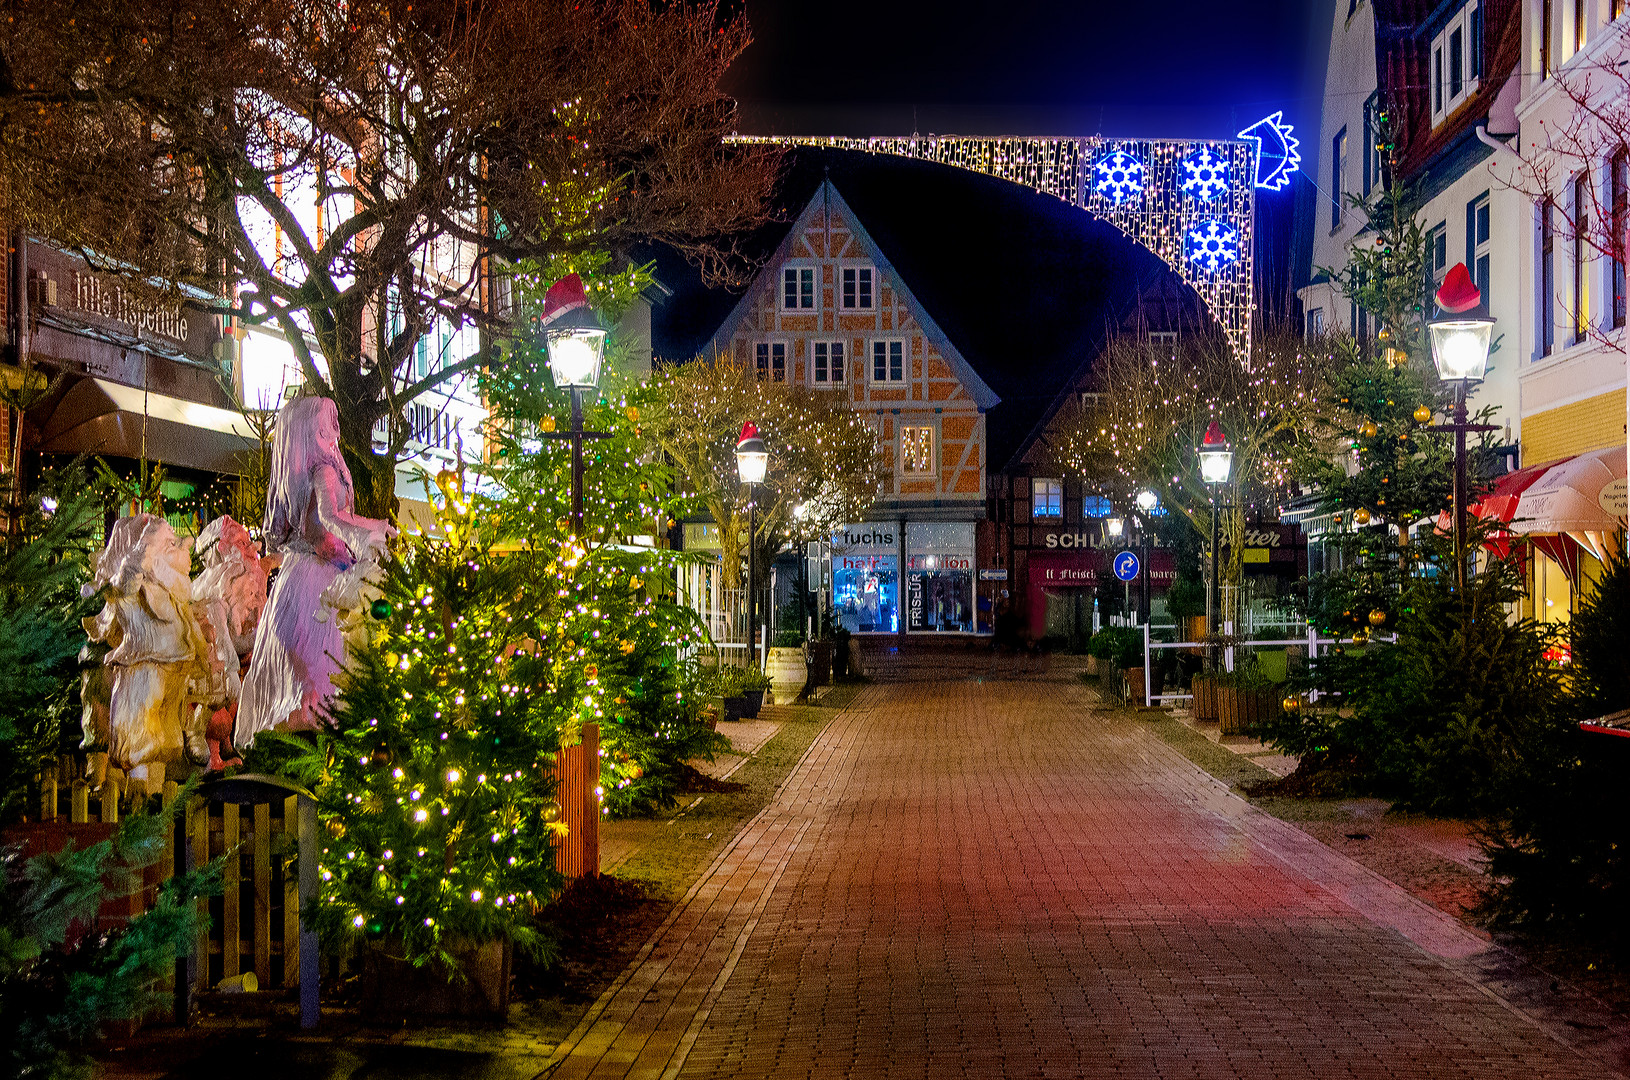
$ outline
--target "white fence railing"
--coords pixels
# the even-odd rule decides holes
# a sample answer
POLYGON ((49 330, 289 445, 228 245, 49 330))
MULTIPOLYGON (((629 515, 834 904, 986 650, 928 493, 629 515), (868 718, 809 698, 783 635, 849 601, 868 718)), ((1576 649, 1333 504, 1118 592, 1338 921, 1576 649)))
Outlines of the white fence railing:
MULTIPOLYGON (((1193 694, 1153 694, 1152 653, 1158 650, 1189 648, 1220 649, 1224 670, 1231 672, 1235 669, 1236 649, 1246 649, 1284 647, 1305 647, 1308 660, 1318 659, 1320 649, 1356 643, 1354 638, 1320 637, 1312 627, 1307 627, 1305 637, 1268 640, 1232 638, 1232 623, 1225 623, 1222 637, 1228 643, 1219 645, 1216 641, 1156 642, 1151 639, 1151 628, 1146 624, 1143 628, 1144 644, 1144 701, 1150 705, 1171 700, 1192 700, 1193 694)), ((1396 634, 1389 637, 1371 634, 1369 640, 1384 643, 1396 642, 1396 634)), ((1318 700, 1318 691, 1312 691, 1310 700, 1318 700)))

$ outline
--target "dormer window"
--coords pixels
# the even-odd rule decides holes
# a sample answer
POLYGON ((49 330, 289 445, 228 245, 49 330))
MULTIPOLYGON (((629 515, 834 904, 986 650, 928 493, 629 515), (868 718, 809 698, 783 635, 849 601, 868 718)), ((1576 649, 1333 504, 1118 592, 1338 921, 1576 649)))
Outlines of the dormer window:
POLYGON ((1483 13, 1480 0, 1472 0, 1461 8, 1435 36, 1431 44, 1429 73, 1433 126, 1438 125, 1478 91, 1483 73, 1483 13))

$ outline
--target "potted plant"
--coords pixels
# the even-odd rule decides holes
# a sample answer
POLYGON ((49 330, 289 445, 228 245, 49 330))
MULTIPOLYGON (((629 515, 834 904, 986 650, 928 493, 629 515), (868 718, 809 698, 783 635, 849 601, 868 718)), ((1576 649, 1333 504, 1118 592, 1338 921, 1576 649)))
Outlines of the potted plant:
POLYGON ((739 683, 741 688, 740 693, 744 701, 744 707, 741 714, 745 719, 757 719, 766 692, 770 689, 771 681, 768 676, 754 669, 749 669, 741 673, 739 683))
POLYGON ((726 721, 740 721, 747 710, 747 700, 743 692, 743 680, 745 673, 737 668, 721 668, 718 675, 718 691, 722 700, 722 719, 726 721))
POLYGON ((804 653, 802 635, 799 631, 784 630, 776 634, 766 660, 766 672, 771 681, 771 690, 775 704, 790 704, 801 694, 808 681, 809 673, 804 653))
POLYGON ((1259 665, 1253 659, 1240 663, 1233 672, 1220 672, 1216 674, 1217 708, 1223 735, 1246 735, 1256 725, 1268 719, 1276 710, 1272 683, 1262 671, 1259 665))

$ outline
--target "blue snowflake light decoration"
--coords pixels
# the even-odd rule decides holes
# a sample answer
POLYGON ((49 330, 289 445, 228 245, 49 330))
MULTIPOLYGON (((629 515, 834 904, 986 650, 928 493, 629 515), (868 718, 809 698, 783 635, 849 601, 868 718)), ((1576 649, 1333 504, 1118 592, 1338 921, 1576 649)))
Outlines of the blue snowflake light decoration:
POLYGON ((1185 195, 1208 203, 1229 191, 1229 164, 1223 157, 1210 147, 1201 147, 1181 161, 1182 175, 1179 186, 1185 195))
POLYGON ((1186 233, 1186 254, 1190 261, 1213 275, 1239 259, 1238 230, 1233 226, 1215 219, 1205 219, 1194 224, 1186 233))
POLYGON ((1094 191, 1116 204, 1123 204, 1143 193, 1145 171, 1143 163, 1135 157, 1123 151, 1114 151, 1096 162, 1094 191))

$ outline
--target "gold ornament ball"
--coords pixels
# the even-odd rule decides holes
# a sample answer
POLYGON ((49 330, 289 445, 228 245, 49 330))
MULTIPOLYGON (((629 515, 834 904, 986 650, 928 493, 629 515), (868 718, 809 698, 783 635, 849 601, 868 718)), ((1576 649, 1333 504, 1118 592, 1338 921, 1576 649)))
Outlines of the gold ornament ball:
POLYGON ((1379 428, 1373 421, 1366 420, 1359 428, 1359 434, 1365 438, 1373 438, 1378 434, 1379 428))
POLYGON ((343 838, 346 834, 347 829, 345 823, 338 818, 330 818, 326 823, 326 831, 330 837, 337 840, 343 838))
POLYGON ((1369 638, 1368 630, 1361 628, 1353 633, 1352 642, 1355 645, 1367 645, 1369 638))
POLYGON ((1368 616, 1369 625, 1379 628, 1386 623, 1388 617, 1386 612, 1379 609, 1371 611, 1368 616))
POLYGON ((1390 328, 1384 327, 1379 330, 1377 336, 1377 340, 1384 344, 1390 342, 1393 336, 1390 328))
POLYGON ((559 803, 553 800, 549 800, 543 804, 541 811, 542 820, 546 823, 553 823, 559 820, 561 816, 562 809, 559 803))
POLYGON ((1369 524, 1372 518, 1371 512, 1364 508, 1360 508, 1355 510, 1353 515, 1355 523, 1361 526, 1369 524))
POLYGON ((1300 699, 1293 695, 1284 698, 1281 703, 1283 710, 1288 713, 1294 713, 1300 710, 1301 704, 1300 699))
POLYGON ((1415 409, 1412 415, 1414 420, 1418 423, 1424 424, 1430 422, 1432 418, 1432 410, 1427 405, 1421 405, 1415 409))
POLYGON ((459 474, 449 469, 443 469, 437 473, 435 479, 437 484, 444 490, 450 490, 459 486, 459 474))
POLYGON ((544 432, 555 432, 557 425, 555 417, 551 415, 545 415, 541 421, 540 426, 544 432))

